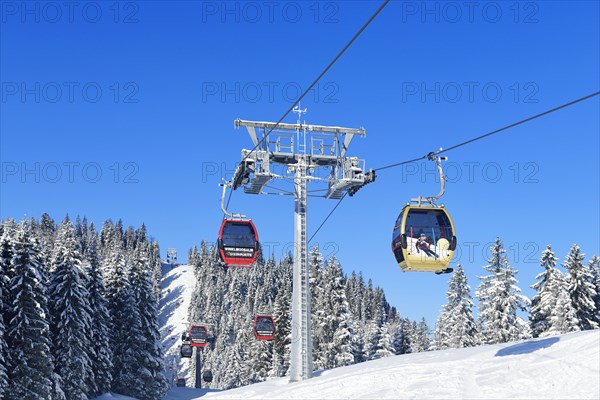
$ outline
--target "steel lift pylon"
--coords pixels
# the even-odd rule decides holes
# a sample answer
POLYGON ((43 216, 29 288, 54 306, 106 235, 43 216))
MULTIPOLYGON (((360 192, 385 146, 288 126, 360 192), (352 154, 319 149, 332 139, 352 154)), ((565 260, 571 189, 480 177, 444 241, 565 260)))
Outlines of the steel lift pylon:
POLYGON ((234 127, 246 127, 254 146, 252 150, 242 150, 242 159, 228 185, 234 190, 242 186, 247 194, 273 194, 294 196, 294 251, 292 309, 292 330, 290 383, 311 378, 313 373, 312 346, 310 275, 308 260, 307 215, 307 201, 309 196, 322 197, 330 199, 341 199, 347 192, 352 196, 363 186, 376 180, 374 171, 364 172, 364 162, 355 157, 347 157, 346 153, 354 136, 367 136, 364 128, 357 129, 332 126, 310 125, 302 122, 302 114, 308 111, 297 106, 293 111, 299 115, 296 124, 238 120, 234 120, 234 127), (270 186, 270 182, 277 179, 288 182, 293 181, 293 190, 286 190, 270 186), (308 192, 308 183, 321 184, 323 188, 308 192), (329 173, 325 177, 319 176, 319 171, 326 169, 329 173), (281 167, 282 171, 275 171, 276 166, 281 167))

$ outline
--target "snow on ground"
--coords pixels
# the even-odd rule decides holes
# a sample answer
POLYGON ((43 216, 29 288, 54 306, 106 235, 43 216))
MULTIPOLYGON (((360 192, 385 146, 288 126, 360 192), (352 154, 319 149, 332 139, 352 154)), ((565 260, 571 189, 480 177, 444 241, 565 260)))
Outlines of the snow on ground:
POLYGON ((162 298, 160 302, 159 323, 162 340, 162 344, 165 357, 165 365, 167 369, 166 376, 170 383, 174 383, 174 377, 187 377, 189 360, 182 361, 179 354, 182 332, 188 328, 188 310, 194 286, 194 278, 192 265, 178 265, 173 267, 169 264, 162 264, 162 280, 161 284, 162 298))
POLYGON ((122 395, 110 393, 107 393, 95 398, 94 400, 136 400, 134 398, 122 395))
MULTIPOLYGON (((221 399, 454 399, 542 399, 600 399, 600 330, 595 330, 515 343, 411 354, 391 357, 342 368, 316 372, 314 379, 291 384, 286 377, 227 391, 172 387, 164 400, 221 399)), ((167 376, 170 380, 177 376, 189 378, 188 367, 189 361, 180 361, 179 350, 181 333, 188 327, 187 315, 194 284, 193 268, 187 264, 174 267, 164 263, 159 319, 167 369, 167 376)), ((127 400, 124 396, 106 394, 98 400, 127 400)))
POLYGON ((290 384, 287 378, 280 378, 236 389, 225 391, 206 390, 186 388, 172 388, 165 400, 220 399, 549 399, 600 399, 600 329, 514 343, 400 355, 341 368, 316 372, 314 378, 306 381, 290 384))

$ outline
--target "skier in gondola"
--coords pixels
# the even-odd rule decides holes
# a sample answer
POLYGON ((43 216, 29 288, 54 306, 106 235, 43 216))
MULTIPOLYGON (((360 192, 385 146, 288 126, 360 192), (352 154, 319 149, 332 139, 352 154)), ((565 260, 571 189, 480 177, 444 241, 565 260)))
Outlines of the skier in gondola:
POLYGON ((438 256, 435 252, 430 249, 430 245, 427 241, 427 236, 423 233, 422 233, 417 240, 415 246, 418 254, 421 250, 422 251, 428 256, 437 258, 438 256))

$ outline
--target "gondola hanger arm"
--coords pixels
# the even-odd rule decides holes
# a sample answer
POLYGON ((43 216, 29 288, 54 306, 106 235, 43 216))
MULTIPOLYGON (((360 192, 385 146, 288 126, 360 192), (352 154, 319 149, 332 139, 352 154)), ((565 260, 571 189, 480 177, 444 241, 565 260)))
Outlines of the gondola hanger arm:
POLYGON ((424 157, 431 161, 434 161, 437 165, 438 174, 440 178, 440 189, 439 193, 435 196, 428 197, 424 197, 420 196, 416 198, 412 198, 411 201, 420 205, 424 202, 430 203, 432 205, 444 195, 445 191, 445 187, 446 177, 444 174, 441 162, 447 160, 447 157, 437 155, 443 151, 441 147, 438 152, 430 152, 424 157))
POLYGON ((227 189, 227 187, 231 187, 232 183, 224 180, 224 183, 220 183, 219 185, 223 187, 221 199, 221 207, 224 214, 228 217, 232 219, 238 218, 243 220, 246 216, 242 214, 237 214, 229 212, 227 210, 225 206, 225 197, 227 189))

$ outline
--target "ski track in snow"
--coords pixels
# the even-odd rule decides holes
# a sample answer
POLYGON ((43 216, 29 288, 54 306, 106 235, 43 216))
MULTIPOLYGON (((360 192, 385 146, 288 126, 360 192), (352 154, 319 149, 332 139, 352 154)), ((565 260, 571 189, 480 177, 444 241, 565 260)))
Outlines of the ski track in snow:
MULTIPOLYGON (((228 391, 172 387, 164 400, 226 399, 513 399, 600 399, 600 330, 596 330, 512 343, 400 355, 341 368, 315 372, 315 377, 303 382, 289 383, 288 378, 278 378, 228 391)), ((192 266, 184 265, 172 269, 167 264, 163 269, 163 277, 160 322, 167 367, 176 360, 179 376, 188 377, 188 361, 181 362, 179 355, 180 335, 187 325, 187 313, 194 284, 192 266)))
POLYGON ((162 298, 160 302, 159 322, 164 354, 165 365, 167 369, 166 376, 170 383, 175 376, 188 378, 188 374, 189 360, 182 361, 179 354, 181 341, 181 335, 184 330, 188 328, 188 311, 194 286, 194 278, 192 266, 188 265, 180 265, 172 268, 170 264, 162 264, 162 279, 161 286, 162 298))

